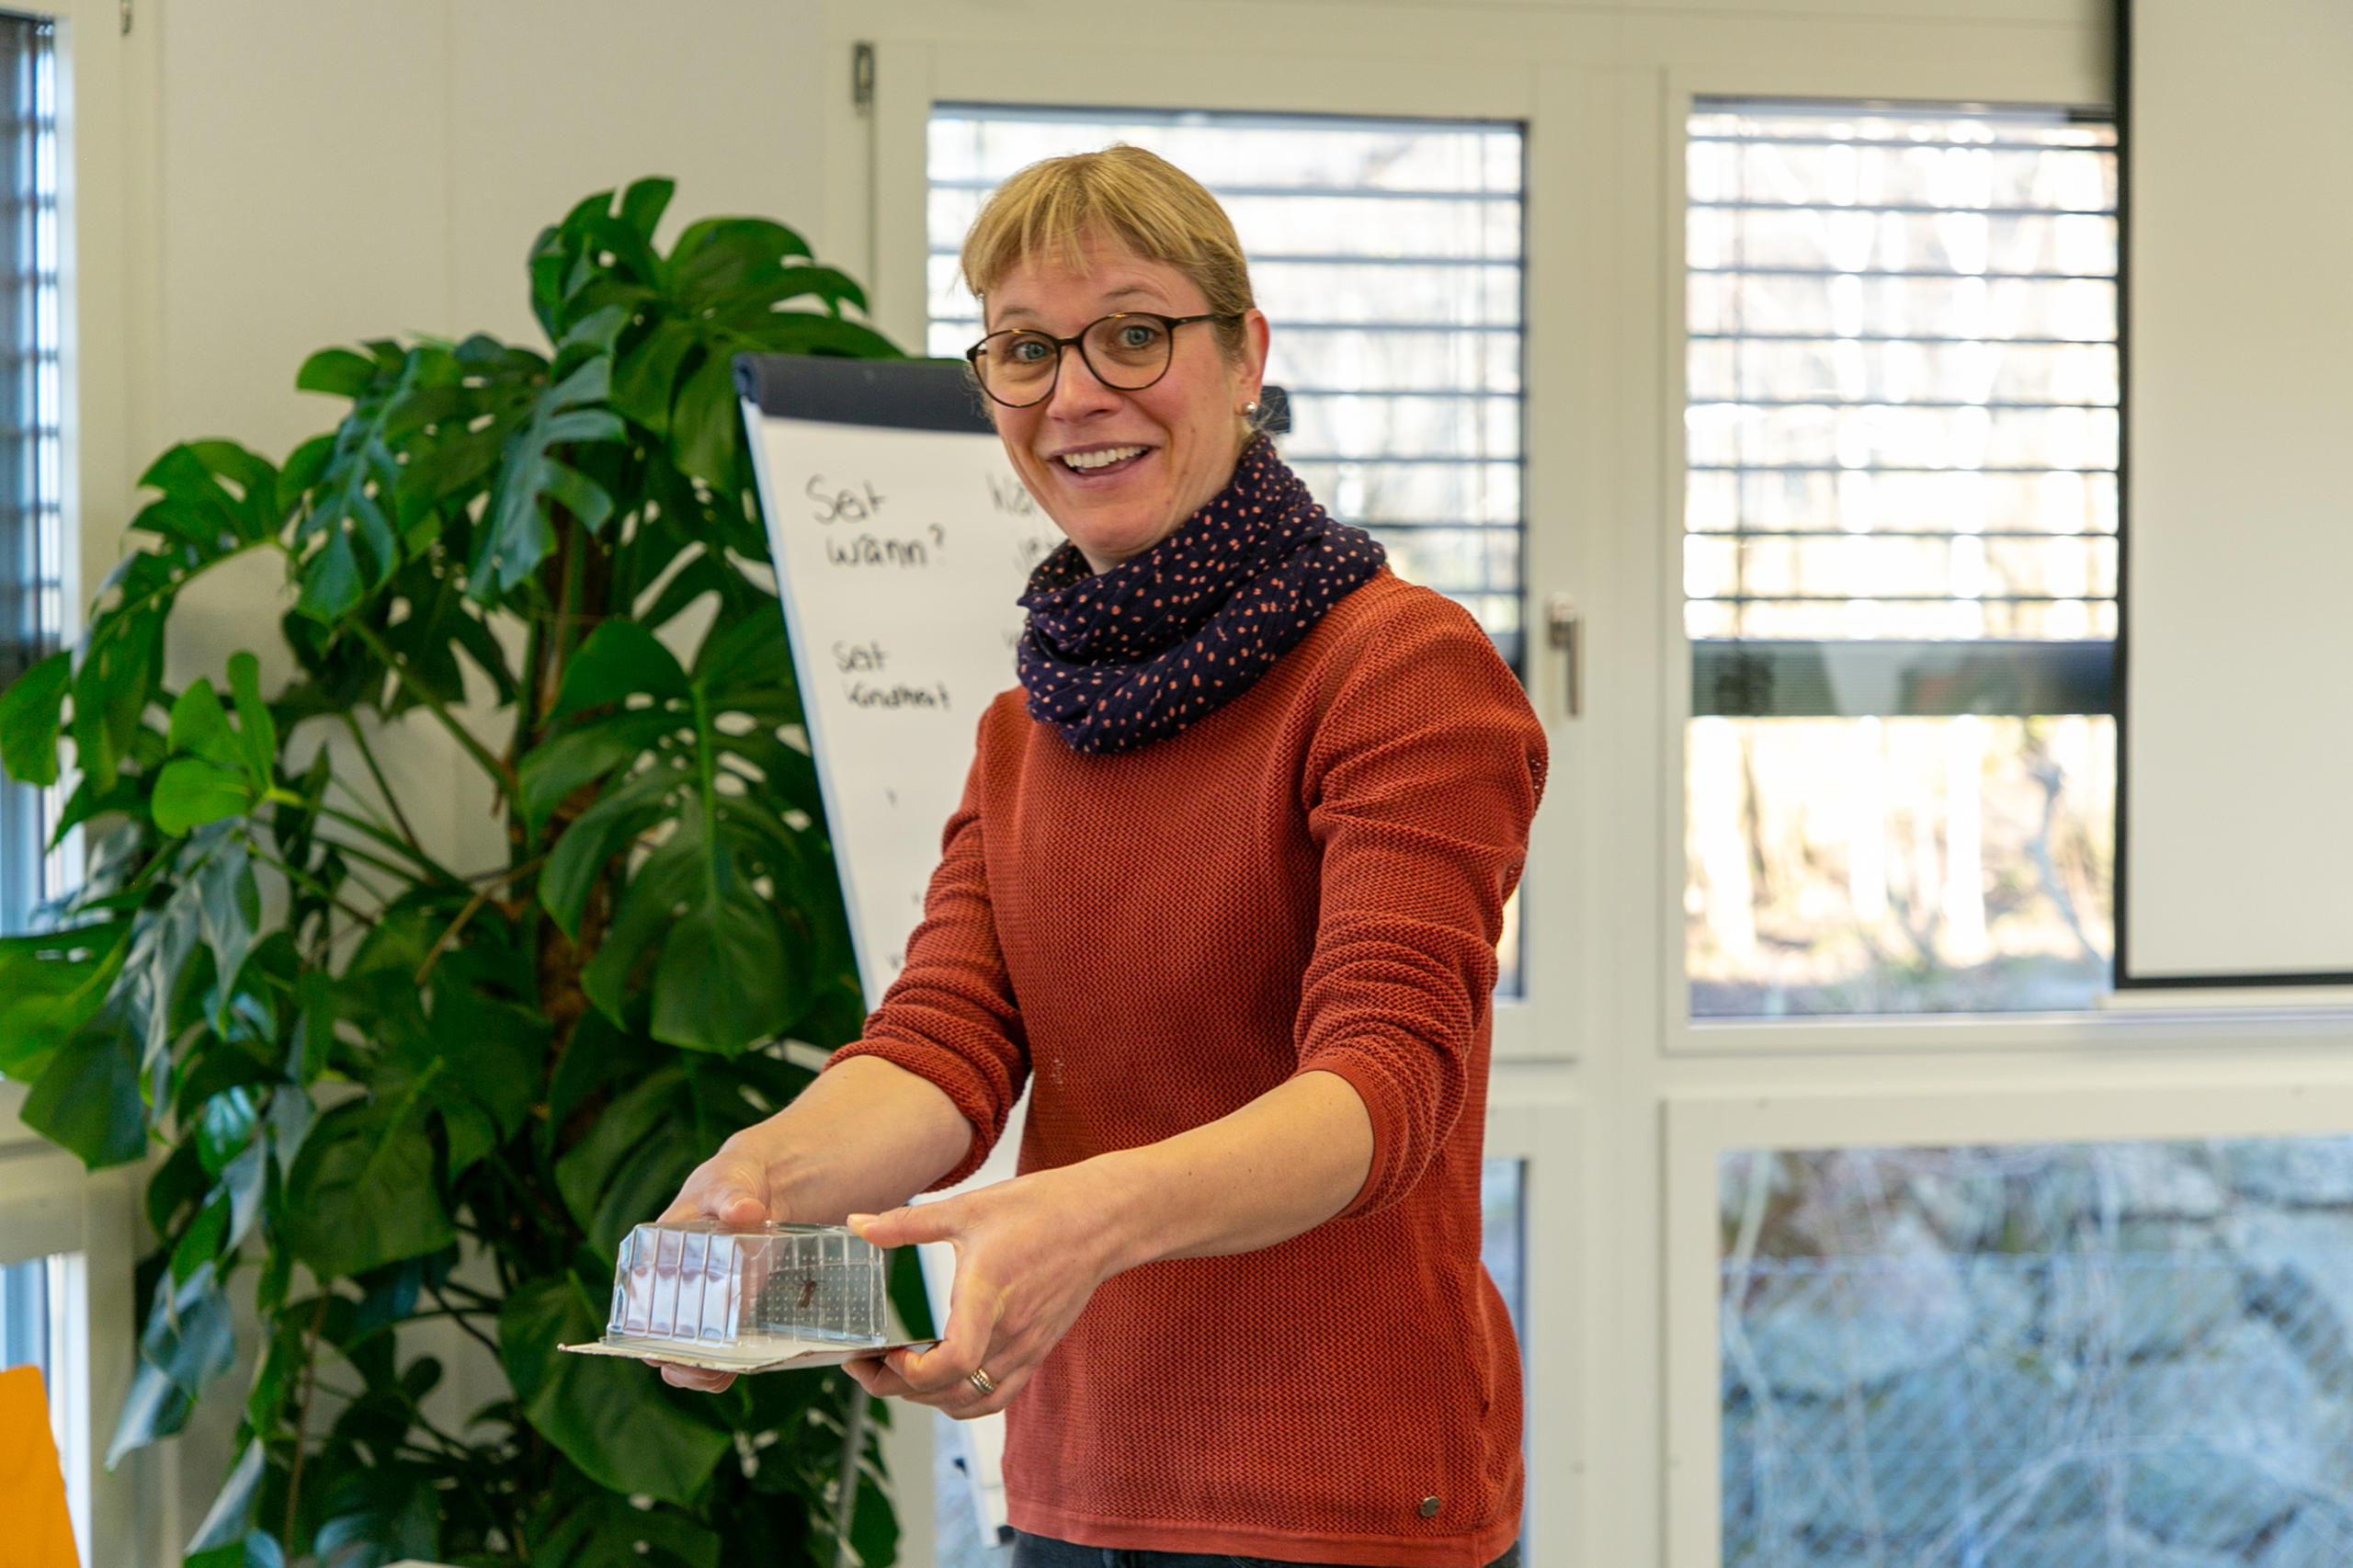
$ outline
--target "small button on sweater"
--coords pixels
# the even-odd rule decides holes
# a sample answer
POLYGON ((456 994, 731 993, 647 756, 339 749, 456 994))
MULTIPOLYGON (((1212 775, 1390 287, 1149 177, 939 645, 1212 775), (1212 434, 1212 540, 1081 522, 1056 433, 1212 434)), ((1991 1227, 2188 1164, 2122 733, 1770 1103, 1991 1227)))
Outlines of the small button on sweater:
POLYGON ((1006 1486, 1015 1528, 1086 1545, 1402 1568, 1478 1568, 1518 1538, 1522 1491, 1518 1354, 1504 1305, 1480 1263, 1480 1176, 1496 940, 1544 781, 1546 743, 1517 681, 1462 609, 1384 572, 1341 600, 1245 694, 1169 738, 1118 756, 1080 756, 1009 691, 994 701, 903 971, 844 1058, 874 1054, 926 1077, 949 1096, 976 1130, 966 1159, 939 1184, 960 1181, 987 1154, 1026 1083, 1032 1093, 1018 1164, 1026 1173, 1158 1141, 1220 1118, 1304 1071, 1332 1072, 1351 1084, 1370 1112, 1375 1150, 1364 1186, 1340 1215, 1285 1243, 1242 1256, 1154 1262, 1109 1279, 1006 1413, 1006 1486))

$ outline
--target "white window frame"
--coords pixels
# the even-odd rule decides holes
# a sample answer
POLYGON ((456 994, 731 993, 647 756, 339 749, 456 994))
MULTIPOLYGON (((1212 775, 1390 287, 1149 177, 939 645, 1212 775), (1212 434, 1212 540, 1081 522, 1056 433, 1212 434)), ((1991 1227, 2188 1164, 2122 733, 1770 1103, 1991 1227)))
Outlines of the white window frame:
POLYGON ((1949 38, 1956 52, 1942 60, 1906 55, 1877 60, 1823 45, 1819 58, 1781 60, 1775 51, 1747 68, 1717 62, 1669 64, 1657 105, 1665 241, 1659 251, 1667 419, 1659 444, 1663 524, 1656 538, 1660 615, 1655 636, 1671 719, 1661 735, 1660 780, 1669 792, 1667 819, 1657 836, 1661 946, 1659 1012, 1665 1052, 1679 1057, 1768 1057, 1794 1052, 1992 1052, 2087 1049, 2115 1055, 2196 1045, 2226 1027, 2234 1037, 2282 1045, 2330 1036, 2353 1020, 2353 993, 2326 988, 2123 996, 2095 1011, 1694 1021, 1689 1017, 1682 895, 1688 874, 1682 812, 1691 647, 1681 622, 1687 343, 1683 304, 1688 271, 1683 240, 1688 165, 1682 153, 1688 119, 1701 99, 1747 97, 1945 103, 1976 102, 2089 107, 2107 103, 2112 95, 2103 32, 2086 28, 2075 37, 2077 50, 2022 48, 2007 59, 1984 50, 1983 39, 1949 38))
MULTIPOLYGON (((902 343, 927 340, 927 127, 935 102, 1296 113, 1517 122, 1523 128, 1529 193, 1523 229, 1529 319, 1522 324, 1525 426, 1523 604, 1543 603, 1539 585, 1560 565, 1540 560, 1534 518, 1574 470, 1564 455, 1573 433, 1558 414, 1548 427, 1535 417, 1536 348, 1549 324, 1537 320, 1537 256, 1555 274, 1573 248, 1538 232, 1567 209, 1531 198, 1546 173, 1579 156, 1580 140, 1567 115, 1540 116, 1541 73, 1461 61, 1334 63, 1327 54, 1256 51, 1090 56, 1058 45, 1051 72, 1038 72, 1039 52, 1015 44, 935 47, 917 41, 878 45, 876 111, 865 148, 878 195, 871 223, 876 245, 871 269, 879 325, 902 343), (1121 84, 1116 103, 1073 96, 1068 84, 1095 77, 1121 84), (1038 89, 1026 98, 1006 87, 1027 77, 1038 89)), ((1550 1064, 1574 1056, 1576 1032, 1539 1027, 1539 1018, 1568 1013, 1580 989, 1557 970, 1539 976, 1525 959, 1582 914, 1571 901, 1522 892, 1522 995, 1496 1002, 1486 1153, 1523 1162, 1522 1224, 1526 1321, 1545 1326, 1528 1335, 1525 1398, 1531 1485, 1526 1540, 1532 1561, 1559 1564, 1578 1561, 1586 1510, 1576 1487, 1532 1480, 1582 1470, 1583 1437, 1576 1416, 1579 1373, 1577 1225, 1583 1183, 1577 1105, 1550 1064)), ((1533 700, 1562 700, 1558 671, 1531 630, 1526 664, 1533 700)), ((1549 812, 1575 789, 1576 764, 1556 754, 1548 790, 1549 812)), ((928 1556, 929 1541, 909 1541, 918 1562, 928 1556)), ((910 1422, 906 1461, 916 1461, 910 1422)), ((928 1463, 911 1472, 927 1485, 928 1463)))
MULTIPOLYGON (((1666 1291, 1668 1474, 1666 1562, 1670 1568, 1721 1568, 1721 1390, 1719 1162, 1723 1153, 1751 1150, 1919 1147, 2340 1134, 2353 1125, 2353 1068, 2339 1062, 2323 1074, 2307 1062, 2259 1062, 2195 1067, 2186 1075, 2201 1081, 2118 1087, 2052 1085, 2038 1094, 1972 1093, 1677 1098, 1666 1108, 1666 1291)), ((2353 1040, 2350 1028, 2336 1042, 2340 1055, 2353 1040)))
POLYGON ((22 1088, 0 1085, 0 1267, 45 1257, 61 1260, 51 1275, 49 1331, 51 1368, 48 1392, 78 1550, 84 1563, 133 1562, 139 1509, 131 1466, 109 1474, 102 1463, 115 1416, 130 1386, 136 1351, 127 1327, 137 1321, 131 1270, 139 1250, 136 1211, 140 1168, 92 1176, 78 1163, 23 1129, 17 1118, 22 1088), (93 1333, 96 1325, 119 1325, 126 1332, 93 1333))
MULTIPOLYGON (((927 339, 926 130, 934 103, 1026 103, 1051 107, 1283 112, 1519 122, 1525 129, 1529 188, 1573 149, 1573 137, 1535 112, 1541 96, 1538 72, 1449 63, 1360 63, 1335 72, 1328 57, 1285 58, 1269 51, 1206 55, 1175 50, 1136 57, 1054 50, 1052 72, 1040 72, 1037 51, 1011 45, 940 48, 904 42, 878 46, 876 116, 872 131, 876 186, 874 290, 879 325, 902 343, 927 339), (1070 84, 1097 78, 1120 82, 1119 102, 1077 104, 1070 84), (1007 90, 1008 82, 1032 85, 1028 97, 1007 90)), ((1571 434, 1555 415, 1549 427, 1536 415, 1535 353, 1550 324, 1538 319, 1534 256, 1565 249, 1538 231, 1563 210, 1529 200, 1525 219, 1529 320, 1524 324, 1527 438, 1524 464, 1523 603, 1541 604, 1547 574, 1533 519, 1552 502, 1547 491, 1571 470, 1562 454, 1571 434)), ((1537 976, 1524 962, 1521 995, 1495 1006, 1495 1050, 1498 1061, 1563 1059, 1575 1054, 1574 1031, 1539 1030, 1536 1019, 1569 1007, 1574 989, 1559 972, 1537 976)), ((1562 949, 1559 931, 1583 912, 1532 891, 1522 895, 1522 954, 1535 953, 1541 939, 1562 949)), ((1542 657, 1531 630, 1527 662, 1532 700, 1559 699, 1557 661, 1542 657)), ((1576 789, 1574 760, 1556 756, 1547 795, 1553 805, 1576 789)), ((1531 853, 1531 869, 1546 852, 1540 843, 1531 853)))
MULTIPOLYGON (((152 125, 156 26, 153 0, 31 0, 18 9, 55 19, 61 167, 59 206, 63 546, 60 571, 67 642, 78 633, 86 586, 98 582, 119 555, 121 524, 132 514, 142 456, 161 447, 153 432, 134 428, 153 411, 133 405, 131 388, 156 385, 158 301, 138 286, 154 263, 154 225, 132 199, 154 179, 152 125)), ((165 1455, 142 1452, 109 1473, 102 1460, 135 1362, 133 1267, 150 1242, 138 1211, 143 1165, 93 1175, 20 1124, 23 1085, 0 1082, 0 1262, 63 1256, 51 1301, 51 1335, 74 1375, 51 1393, 65 1440, 61 1453, 82 1562, 87 1564, 140 1564, 178 1561, 162 1495, 172 1470, 165 1455)))

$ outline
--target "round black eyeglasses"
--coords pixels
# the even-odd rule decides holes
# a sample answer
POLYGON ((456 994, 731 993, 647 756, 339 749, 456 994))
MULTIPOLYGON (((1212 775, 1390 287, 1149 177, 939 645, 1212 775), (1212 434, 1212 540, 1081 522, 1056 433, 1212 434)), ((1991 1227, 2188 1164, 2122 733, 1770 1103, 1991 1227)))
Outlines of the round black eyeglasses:
POLYGON ((1172 362, 1174 332, 1181 326, 1205 321, 1232 322, 1242 319, 1239 312, 1214 312, 1180 317, 1130 312, 1108 314, 1067 337, 1028 329, 1008 329, 987 335, 965 354, 983 392, 1006 407, 1030 407, 1050 398, 1057 384, 1065 347, 1077 347, 1090 372, 1104 386, 1125 392, 1145 390, 1165 377, 1172 362))

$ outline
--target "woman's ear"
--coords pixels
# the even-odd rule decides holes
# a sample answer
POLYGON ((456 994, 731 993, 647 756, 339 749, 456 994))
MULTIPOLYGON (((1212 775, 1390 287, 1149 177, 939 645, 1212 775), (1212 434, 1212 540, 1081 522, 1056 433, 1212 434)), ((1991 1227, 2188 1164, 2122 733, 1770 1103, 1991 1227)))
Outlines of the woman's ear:
POLYGON ((1244 339, 1237 383, 1241 402, 1261 403, 1264 374, 1270 336, 1269 323, 1262 311, 1253 308, 1245 313, 1244 321, 1244 339))

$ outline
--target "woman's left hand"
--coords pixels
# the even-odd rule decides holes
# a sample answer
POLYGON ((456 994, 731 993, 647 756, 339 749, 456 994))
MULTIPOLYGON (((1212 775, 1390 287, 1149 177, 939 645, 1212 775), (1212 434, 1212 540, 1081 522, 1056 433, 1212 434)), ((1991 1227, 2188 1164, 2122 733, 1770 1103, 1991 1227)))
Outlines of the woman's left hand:
POLYGON ((903 1397, 963 1420, 996 1412, 1010 1403, 1074 1323, 1097 1287, 1118 1268, 1111 1257, 1100 1192, 1090 1201, 1070 1169, 1027 1175, 957 1197, 874 1216, 850 1215, 848 1225, 880 1248, 943 1241, 955 1246, 957 1263, 948 1323, 938 1344, 927 1351, 893 1350, 881 1358, 848 1362, 850 1373, 873 1395, 903 1397), (972 1375, 983 1369, 995 1390, 983 1392, 972 1375))

